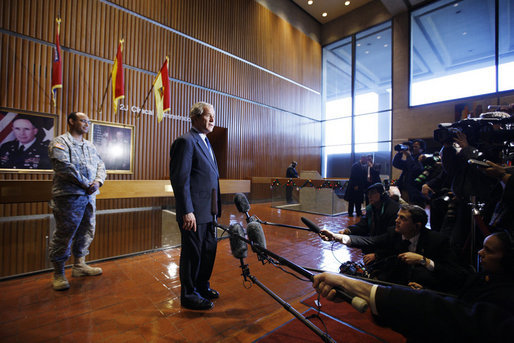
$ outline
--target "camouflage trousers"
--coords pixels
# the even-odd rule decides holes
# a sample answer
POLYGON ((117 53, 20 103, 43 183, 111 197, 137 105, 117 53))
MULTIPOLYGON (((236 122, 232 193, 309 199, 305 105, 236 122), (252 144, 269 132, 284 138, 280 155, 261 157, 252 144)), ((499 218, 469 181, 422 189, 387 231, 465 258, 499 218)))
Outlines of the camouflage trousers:
POLYGON ((49 255, 52 262, 65 262, 70 256, 72 252, 75 257, 82 257, 89 254, 89 247, 93 240, 95 232, 95 220, 96 198, 85 195, 70 195, 68 196, 62 196, 53 198, 51 204, 56 224, 56 229, 50 244, 49 255))

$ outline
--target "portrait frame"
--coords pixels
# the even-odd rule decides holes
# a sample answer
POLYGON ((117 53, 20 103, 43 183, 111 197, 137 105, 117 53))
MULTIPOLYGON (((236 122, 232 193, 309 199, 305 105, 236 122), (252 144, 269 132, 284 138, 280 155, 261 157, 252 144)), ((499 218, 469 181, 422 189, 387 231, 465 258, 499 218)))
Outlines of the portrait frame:
POLYGON ((95 146, 105 165, 106 170, 108 174, 133 174, 134 156, 134 126, 131 125, 92 120, 88 138, 95 146))
POLYGON ((58 114, 52 114, 0 107, 0 173, 52 173, 53 169, 51 163, 48 153, 48 146, 52 139, 58 136, 59 128, 58 114), (24 121, 19 123, 14 123, 19 119, 24 119, 24 121), (22 143, 24 151, 20 150, 22 143), (25 139, 25 143, 20 141, 25 139))

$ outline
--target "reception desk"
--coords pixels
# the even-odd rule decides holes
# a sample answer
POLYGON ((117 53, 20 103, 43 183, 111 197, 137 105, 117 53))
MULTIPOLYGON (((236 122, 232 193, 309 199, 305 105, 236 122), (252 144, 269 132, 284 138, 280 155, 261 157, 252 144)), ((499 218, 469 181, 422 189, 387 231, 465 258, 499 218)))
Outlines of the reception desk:
MULTIPOLYGON (((269 189, 272 207, 283 209, 333 216, 339 215, 347 213, 347 202, 342 199, 347 186, 348 179, 322 179, 318 180, 298 178, 294 179, 284 178, 254 178, 252 181, 252 189, 258 187, 257 185, 267 182, 267 189, 269 189), (291 195, 288 200, 287 196, 288 191, 291 195)), ((262 190, 266 186, 260 186, 262 190)))

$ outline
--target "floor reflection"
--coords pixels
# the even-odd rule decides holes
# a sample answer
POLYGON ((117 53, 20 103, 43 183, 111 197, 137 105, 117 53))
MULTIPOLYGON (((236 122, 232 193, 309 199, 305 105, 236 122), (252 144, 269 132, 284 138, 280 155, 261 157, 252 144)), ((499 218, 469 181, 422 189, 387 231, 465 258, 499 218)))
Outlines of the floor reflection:
MULTIPOLYGON (((232 256, 228 238, 219 242, 215 267, 210 285, 221 293, 212 310, 204 312, 185 310, 180 307, 180 285, 178 271, 180 249, 176 248, 100 263, 104 271, 103 276, 88 278, 72 278, 70 269, 65 270, 72 286, 67 292, 56 292, 51 289, 50 283, 51 273, 46 273, 0 282, 0 334, 3 342, 177 342, 251 342, 288 321, 292 316, 267 294, 255 285, 246 289, 241 273, 240 261, 232 256)), ((358 261, 361 257, 360 252, 340 245, 322 241, 316 234, 308 231, 267 225, 263 225, 268 249, 298 265, 318 269, 337 271, 341 263, 349 260, 358 261)), ((269 265, 264 265, 258 261, 255 254, 249 250, 246 261, 251 273, 270 289, 301 312, 307 308, 299 301, 313 292, 311 283, 299 280, 269 265)), ((338 230, 359 219, 342 216, 330 217, 271 208, 270 204, 253 204, 249 214, 258 216, 261 220, 303 227, 302 216, 329 230, 338 230)), ((226 226, 238 222, 246 226, 245 215, 237 212, 235 205, 223 205, 223 215, 218 222, 226 226)))

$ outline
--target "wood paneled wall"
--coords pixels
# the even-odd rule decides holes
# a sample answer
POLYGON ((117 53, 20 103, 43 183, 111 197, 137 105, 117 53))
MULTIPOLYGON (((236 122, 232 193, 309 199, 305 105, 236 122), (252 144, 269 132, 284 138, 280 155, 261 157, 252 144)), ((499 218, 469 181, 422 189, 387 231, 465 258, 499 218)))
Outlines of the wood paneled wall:
MULTIPOLYGON (((191 124, 186 120, 190 106, 197 101, 206 101, 214 104, 217 114, 217 126, 226 128, 226 159, 221 161, 228 179, 249 179, 253 176, 283 175, 291 160, 299 161, 299 169, 320 170, 321 158, 321 46, 253 0, 111 0, 2 0, 0 4, 0 107, 16 110, 57 114, 60 134, 66 131, 66 115, 72 111, 84 111, 93 120, 131 125, 135 127, 134 174, 108 174, 108 180, 153 180, 168 179, 169 148, 174 139, 189 130, 191 124), (142 115, 138 119, 131 106, 141 107, 154 79, 166 56, 170 57, 171 114, 159 124, 153 115, 142 115), (110 86, 102 110, 98 111, 109 77, 118 42, 122 37, 125 41, 123 54, 125 86, 125 99, 120 102, 130 110, 113 114, 110 86), (53 45, 55 33, 55 17, 62 18, 60 38, 63 64, 63 89, 57 91, 57 108, 52 107, 50 95, 53 45)), ((161 221, 158 210, 125 214, 102 214, 97 217, 97 236, 91 247, 91 258, 95 259, 151 249, 159 245, 161 221)), ((45 258, 49 223, 48 219, 0 222, 0 241, 3 261, 0 276, 22 273, 50 266, 45 258)), ((171 207, 174 199, 142 198, 98 200, 98 210, 150 207, 171 207)), ((0 216, 5 217, 27 216, 51 213, 47 202, 0 204, 0 216)), ((50 180, 51 173, 3 173, 0 180, 50 180)), ((154 101, 152 93, 144 109, 154 110, 154 101)))
MULTIPOLYGON (((113 115, 110 88, 101 113, 97 112, 108 78, 119 39, 124 37, 125 99, 120 102, 128 107, 141 106, 154 78, 166 55, 170 57, 172 114, 185 117, 193 103, 201 99, 213 103, 217 112, 217 125, 228 129, 228 178, 247 178, 260 175, 282 175, 291 157, 300 161, 300 168, 319 169, 321 133, 320 123, 321 49, 317 43, 252 0, 113 1, 85 0, 26 1, 6 0, 1 5, 0 65, 1 107, 61 115, 60 132, 65 132, 65 115, 74 110, 84 111, 93 119, 136 126, 135 171, 133 175, 109 175, 115 179, 162 179, 168 177, 168 150, 173 140, 189 129, 189 122, 168 117, 158 125, 155 116, 143 115, 138 120, 131 110, 113 115), (55 19, 61 15, 61 43, 63 50, 63 89, 58 91, 58 106, 53 109, 50 99, 50 78, 55 19), (252 163, 269 159, 272 163, 252 163)), ((33 176, 2 174, 3 178, 49 178, 44 175, 33 176)), ((154 101, 151 95, 145 109, 154 110, 154 101)))

